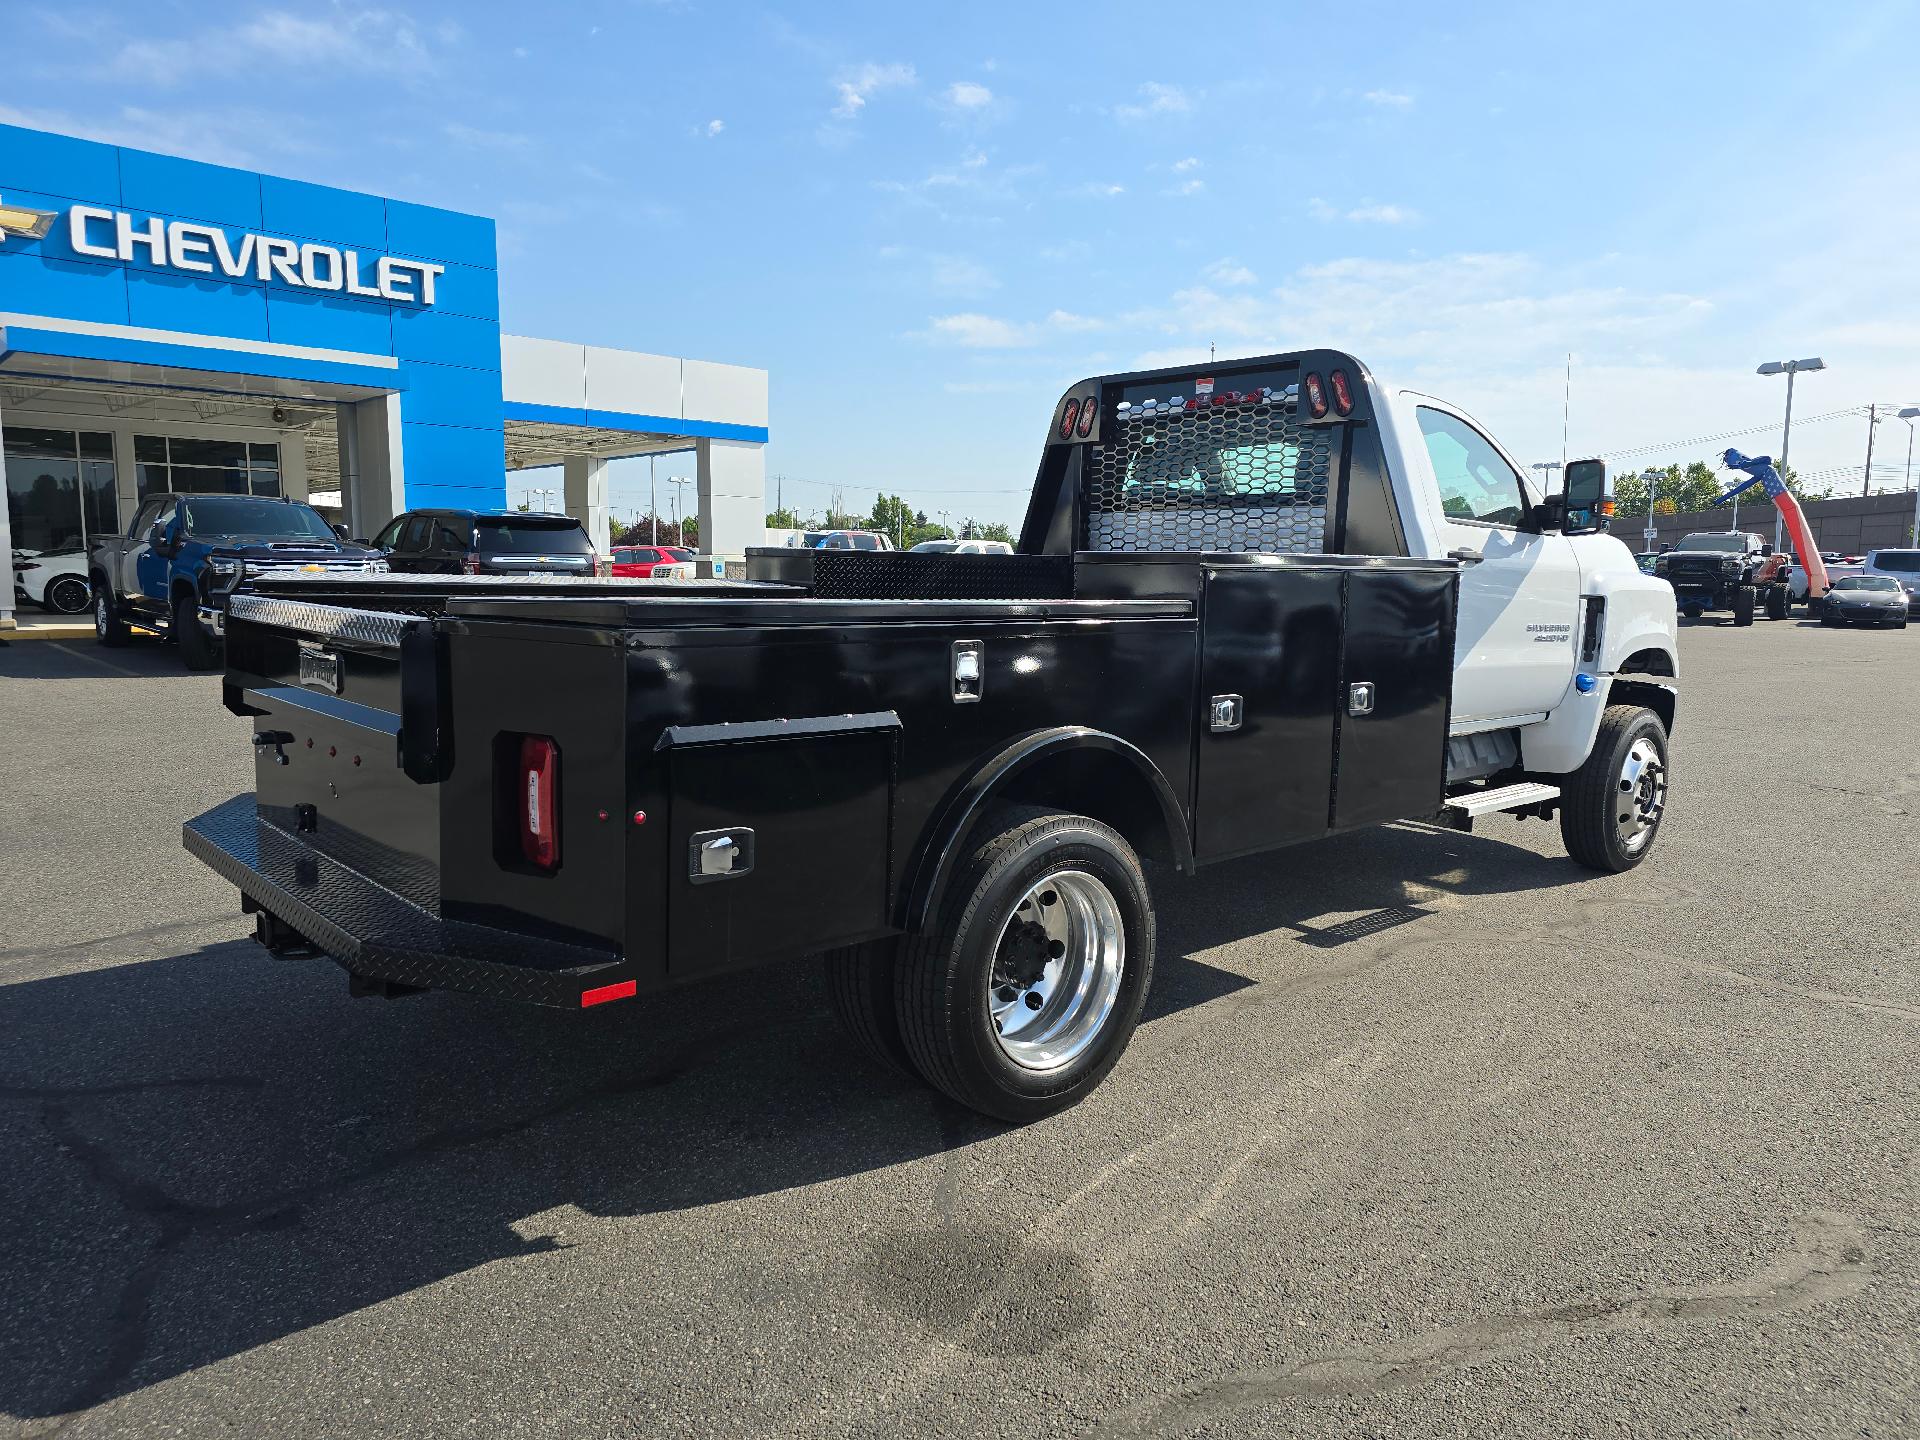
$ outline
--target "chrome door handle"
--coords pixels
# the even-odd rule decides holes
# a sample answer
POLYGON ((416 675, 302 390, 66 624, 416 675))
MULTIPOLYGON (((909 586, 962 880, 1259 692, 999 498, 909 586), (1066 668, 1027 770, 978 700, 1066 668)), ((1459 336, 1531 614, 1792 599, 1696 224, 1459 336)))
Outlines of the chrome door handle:
POLYGON ((1485 555, 1465 547, 1459 547, 1448 552, 1447 558, 1464 565, 1483 563, 1485 555))

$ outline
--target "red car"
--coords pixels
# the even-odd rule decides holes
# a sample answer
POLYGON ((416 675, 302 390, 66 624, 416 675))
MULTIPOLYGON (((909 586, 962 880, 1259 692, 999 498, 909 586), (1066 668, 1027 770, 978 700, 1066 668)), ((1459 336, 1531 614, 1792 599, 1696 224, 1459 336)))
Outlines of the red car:
POLYGON ((686 563, 690 556, 679 553, 676 547, 658 546, 619 546, 612 550, 611 576, 623 578, 651 578, 656 568, 686 563))

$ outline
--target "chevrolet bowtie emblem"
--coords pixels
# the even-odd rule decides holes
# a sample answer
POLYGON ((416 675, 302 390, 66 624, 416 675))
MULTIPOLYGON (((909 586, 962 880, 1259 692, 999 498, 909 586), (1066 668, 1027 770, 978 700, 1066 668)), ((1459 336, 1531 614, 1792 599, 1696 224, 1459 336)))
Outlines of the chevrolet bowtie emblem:
POLYGON ((4 236, 13 235, 35 239, 44 237, 49 231, 58 212, 7 204, 0 199, 0 243, 4 243, 4 236))

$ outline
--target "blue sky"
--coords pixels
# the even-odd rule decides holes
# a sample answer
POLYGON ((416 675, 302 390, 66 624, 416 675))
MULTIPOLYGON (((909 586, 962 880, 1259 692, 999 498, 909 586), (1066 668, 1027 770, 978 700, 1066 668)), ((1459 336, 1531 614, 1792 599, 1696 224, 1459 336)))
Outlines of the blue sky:
MULTIPOLYGON (((10 56, 0 119, 490 214, 501 222, 503 324, 509 331, 762 366, 772 372, 770 474, 785 474, 788 502, 818 509, 836 484, 858 509, 881 487, 933 510, 1016 522, 1054 396, 1081 374, 1315 344, 1347 345, 1385 376, 1462 402, 1528 459, 1560 458, 1564 357, 1573 353, 1571 452, 1623 451, 1772 422, 1781 384, 1752 375, 1759 360, 1821 354, 1832 368, 1795 392, 1804 418, 1877 402, 1920 403, 1920 148, 1914 5, 1413 6, 1285 7, 584 4, 14 4, 0 10, 0 52, 10 56)), ((1795 467, 1858 489, 1868 422, 1851 414, 1795 427, 1795 467)), ((1908 434, 1898 421, 1880 428, 1878 478, 1898 485, 1908 434)), ((1622 456, 1618 465, 1706 457, 1703 444, 1622 456)), ((625 467, 615 503, 644 503, 644 465, 625 467)), ((1737 442, 1770 451, 1778 432, 1737 442)))

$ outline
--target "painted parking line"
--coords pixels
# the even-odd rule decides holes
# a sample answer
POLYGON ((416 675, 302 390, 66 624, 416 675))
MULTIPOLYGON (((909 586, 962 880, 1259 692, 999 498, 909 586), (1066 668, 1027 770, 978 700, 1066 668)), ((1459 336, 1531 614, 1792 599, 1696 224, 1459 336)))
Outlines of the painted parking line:
POLYGON ((133 678, 148 678, 142 673, 107 661, 97 656, 73 648, 64 642, 53 641, 48 642, 51 648, 98 665, 112 672, 133 678))

